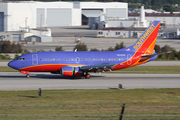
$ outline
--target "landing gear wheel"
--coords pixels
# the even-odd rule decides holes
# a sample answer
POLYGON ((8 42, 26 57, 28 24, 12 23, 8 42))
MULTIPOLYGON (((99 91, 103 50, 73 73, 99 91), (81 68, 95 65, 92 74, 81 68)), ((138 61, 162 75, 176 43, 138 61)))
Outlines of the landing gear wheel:
POLYGON ((90 79, 90 74, 86 74, 85 77, 86 79, 90 79))
POLYGON ((28 74, 25 76, 28 78, 31 76, 28 74))

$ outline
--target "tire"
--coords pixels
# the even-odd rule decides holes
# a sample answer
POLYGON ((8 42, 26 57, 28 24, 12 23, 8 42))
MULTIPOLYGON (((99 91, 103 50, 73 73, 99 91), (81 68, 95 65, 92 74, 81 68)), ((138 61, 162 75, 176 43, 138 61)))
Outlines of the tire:
POLYGON ((85 75, 85 77, 86 79, 90 79, 91 75, 90 77, 90 74, 89 74, 85 75))
POLYGON ((28 74, 25 76, 28 78, 30 78, 30 75, 28 74))

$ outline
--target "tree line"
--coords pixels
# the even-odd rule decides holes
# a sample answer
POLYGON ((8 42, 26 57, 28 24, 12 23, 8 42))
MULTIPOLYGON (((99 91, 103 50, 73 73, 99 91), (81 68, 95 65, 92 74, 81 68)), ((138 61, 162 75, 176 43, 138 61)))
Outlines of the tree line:
POLYGON ((180 7, 179 8, 180 3, 180 0, 117 0, 120 2, 127 2, 128 4, 128 8, 132 8, 135 9, 140 8, 143 4, 145 8, 146 9, 151 9, 159 11, 164 10, 167 12, 175 12, 179 11, 180 7), (177 6, 174 5, 178 4, 177 5, 177 6))
MULTIPOLYGON (((158 60, 180 60, 180 51, 177 51, 173 48, 168 45, 166 45, 162 47, 158 46, 160 45, 155 45, 155 49, 154 47, 156 53, 167 52, 171 51, 171 53, 167 54, 163 54, 158 56, 157 59, 158 60)), ((0 53, 20 53, 23 54, 29 53, 31 52, 26 49, 23 50, 20 44, 11 43, 8 41, 0 41, 0 53)), ((96 48, 91 48, 89 51, 113 51, 121 49, 127 47, 123 44, 125 43, 123 42, 119 43, 115 43, 117 44, 113 47, 110 47, 106 49, 102 49, 100 50, 96 48)), ((74 50, 81 51, 88 51, 87 44, 79 42, 81 43, 75 44, 77 45, 73 48, 73 52, 74 50)), ((0 55, 0 60, 5 60, 10 59, 10 56, 7 54, 5 55, 0 55)), ((55 51, 64 51, 62 46, 60 46, 55 48, 55 51)), ((42 52, 45 50, 37 50, 33 49, 32 52, 42 52)), ((16 54, 14 59, 15 59, 19 56, 16 54)))
POLYGON ((12 45, 10 41, 0 41, 0 53, 21 53, 22 52, 22 48, 20 44, 19 43, 15 44, 13 41, 12 45))

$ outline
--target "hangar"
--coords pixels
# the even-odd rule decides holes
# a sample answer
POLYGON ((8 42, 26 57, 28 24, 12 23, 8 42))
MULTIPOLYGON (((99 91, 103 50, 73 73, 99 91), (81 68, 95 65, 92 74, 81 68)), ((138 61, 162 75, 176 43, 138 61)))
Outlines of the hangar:
POLYGON ((26 37, 26 41, 29 42, 52 42, 52 37, 44 35, 34 35, 26 37))
POLYGON ((127 19, 128 17, 128 5, 127 3, 117 2, 60 2, 62 1, 56 2, 45 2, 25 1, 1 1, 0 4, 0 32, 5 31, 15 31, 19 30, 20 27, 31 28, 43 27, 64 26, 81 26, 82 24, 82 18, 94 17, 98 17, 103 13, 104 15, 105 13, 107 18, 115 17, 116 18, 122 18, 127 19))

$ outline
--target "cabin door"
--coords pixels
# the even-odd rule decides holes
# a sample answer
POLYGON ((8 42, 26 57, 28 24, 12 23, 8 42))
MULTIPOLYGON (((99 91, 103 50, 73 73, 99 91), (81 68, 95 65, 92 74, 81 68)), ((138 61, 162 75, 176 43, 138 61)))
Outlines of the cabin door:
POLYGON ((128 54, 127 57, 127 65, 131 65, 132 63, 132 61, 131 54, 128 54))
POLYGON ((37 65, 38 63, 38 58, 37 54, 33 54, 32 57, 32 65, 37 65))

